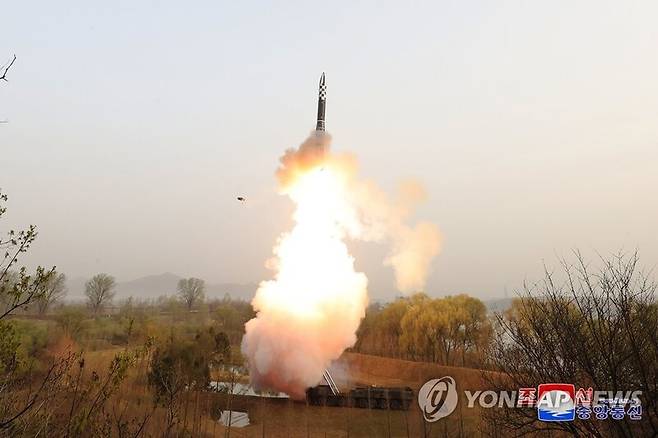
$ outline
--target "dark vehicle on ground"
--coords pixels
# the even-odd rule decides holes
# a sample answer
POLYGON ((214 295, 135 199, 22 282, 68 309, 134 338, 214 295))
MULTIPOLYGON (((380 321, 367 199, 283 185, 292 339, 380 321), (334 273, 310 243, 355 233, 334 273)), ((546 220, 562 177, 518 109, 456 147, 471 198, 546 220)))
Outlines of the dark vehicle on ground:
POLYGON ((334 395, 328 385, 319 385, 308 389, 306 393, 308 404, 318 406, 351 407, 377 409, 408 410, 414 397, 413 389, 407 387, 393 387, 361 386, 353 389, 346 393, 342 393, 334 395))

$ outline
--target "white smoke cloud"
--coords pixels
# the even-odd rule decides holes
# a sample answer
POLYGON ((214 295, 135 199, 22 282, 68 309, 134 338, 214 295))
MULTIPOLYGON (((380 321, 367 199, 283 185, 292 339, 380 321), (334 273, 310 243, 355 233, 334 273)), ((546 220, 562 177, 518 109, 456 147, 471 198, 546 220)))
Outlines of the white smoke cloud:
POLYGON ((269 388, 285 392, 293 397, 303 398, 305 389, 321 381, 323 371, 347 348, 355 343, 357 330, 368 302, 366 275, 354 270, 354 260, 343 241, 347 238, 391 243, 391 251, 385 262, 393 267, 399 289, 404 292, 422 289, 432 260, 439 252, 439 232, 435 225, 423 222, 411 227, 405 224, 415 207, 426 196, 418 183, 403 184, 396 199, 392 201, 373 184, 356 180, 356 160, 349 154, 335 154, 330 151, 331 136, 315 131, 299 148, 286 151, 276 174, 281 193, 290 197, 296 205, 293 229, 281 235, 274 249, 274 256, 266 265, 275 271, 274 279, 261 283, 252 304, 258 316, 247 323, 241 349, 248 360, 252 382, 257 388, 269 388))
POLYGON ((419 182, 409 180, 400 184, 396 198, 392 200, 373 183, 355 183, 355 188, 352 192, 353 202, 360 207, 361 221, 364 230, 358 238, 363 240, 388 243, 391 249, 384 263, 393 267, 398 291, 406 293, 423 290, 430 270, 431 262, 439 252, 441 237, 437 225, 427 222, 421 222, 412 227, 406 224, 418 205, 426 200, 426 191, 419 182))

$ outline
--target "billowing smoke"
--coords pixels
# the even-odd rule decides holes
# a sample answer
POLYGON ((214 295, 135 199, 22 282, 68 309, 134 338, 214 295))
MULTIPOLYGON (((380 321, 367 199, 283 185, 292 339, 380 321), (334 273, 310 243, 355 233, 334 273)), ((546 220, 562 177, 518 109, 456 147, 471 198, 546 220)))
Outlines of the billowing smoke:
POLYGON ((275 272, 274 279, 261 282, 252 304, 258 315, 247 323, 242 349, 248 360, 252 382, 257 388, 268 388, 285 392, 293 397, 303 398, 305 389, 321 381, 323 370, 357 339, 355 334, 367 306, 367 277, 356 270, 344 240, 349 239, 389 242, 392 248, 385 262, 393 267, 400 291, 420 290, 424 285, 432 258, 439 252, 439 232, 432 223, 420 223, 413 227, 404 225, 418 203, 424 199, 424 190, 416 183, 403 184, 396 200, 391 200, 373 184, 356 180, 356 160, 350 155, 330 152, 330 135, 315 131, 299 148, 286 151, 276 173, 280 192, 290 197, 296 206, 293 229, 281 235, 274 248, 274 257, 266 263, 275 272))
POLYGON ((354 204, 359 206, 360 220, 363 225, 363 233, 357 237, 363 240, 389 243, 390 247, 389 255, 383 262, 393 267, 398 290, 406 293, 423 290, 432 260, 440 251, 440 234, 436 225, 428 222, 420 222, 412 227, 406 224, 418 205, 426 199, 426 192, 418 182, 408 180, 401 184, 396 197, 392 200, 373 183, 354 183, 354 189, 351 194, 354 204))

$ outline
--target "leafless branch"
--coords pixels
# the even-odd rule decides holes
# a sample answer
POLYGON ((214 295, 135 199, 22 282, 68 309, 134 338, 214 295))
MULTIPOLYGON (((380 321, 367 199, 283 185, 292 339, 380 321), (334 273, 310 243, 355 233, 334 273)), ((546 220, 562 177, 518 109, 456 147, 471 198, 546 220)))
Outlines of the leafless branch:
POLYGON ((12 61, 4 68, 4 70, 2 76, 0 76, 0 79, 5 81, 6 82, 8 81, 6 77, 7 74, 9 70, 13 65, 15 62, 17 58, 15 54, 14 53, 12 61))

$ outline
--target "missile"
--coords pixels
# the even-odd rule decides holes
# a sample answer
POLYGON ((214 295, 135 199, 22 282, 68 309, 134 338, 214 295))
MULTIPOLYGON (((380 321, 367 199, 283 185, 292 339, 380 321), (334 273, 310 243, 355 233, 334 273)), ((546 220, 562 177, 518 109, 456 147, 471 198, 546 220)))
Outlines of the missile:
POLYGON ((319 85, 318 106, 316 127, 316 131, 325 131, 325 120, 326 98, 326 94, 325 73, 323 72, 320 79, 319 85))

